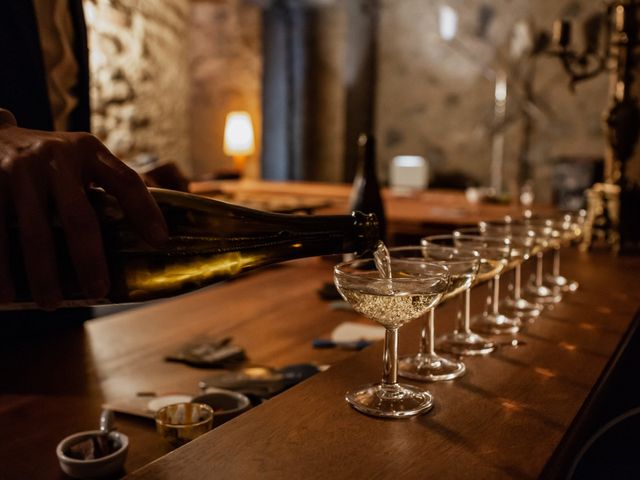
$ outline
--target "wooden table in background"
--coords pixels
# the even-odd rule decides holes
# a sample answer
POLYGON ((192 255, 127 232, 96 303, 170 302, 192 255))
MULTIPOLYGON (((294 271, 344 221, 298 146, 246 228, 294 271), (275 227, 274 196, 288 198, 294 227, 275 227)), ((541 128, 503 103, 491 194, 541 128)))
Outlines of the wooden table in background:
MULTIPOLYGON (((67 434, 96 427, 102 402, 144 391, 167 392, 193 392, 207 371, 162 361, 164 356, 199 334, 232 335, 255 363, 277 366, 301 362, 316 362, 335 366, 173 452, 155 433, 153 422, 119 415, 116 426, 132 440, 126 467, 132 478, 239 478, 320 478, 537 478, 568 431, 601 375, 631 325, 640 301, 640 292, 635 287, 640 258, 613 258, 606 254, 583 254, 572 251, 563 254, 564 272, 580 281, 580 289, 532 324, 520 336, 527 344, 517 349, 505 348, 485 358, 467 358, 468 373, 460 380, 429 385, 437 404, 429 414, 406 420, 391 421, 367 417, 351 409, 343 399, 346 389, 379 379, 381 374, 381 346, 377 344, 358 353, 335 350, 313 350, 311 339, 326 336, 340 322, 359 319, 353 311, 333 310, 317 296, 316 289, 331 278, 331 263, 318 259, 297 261, 263 271, 183 297, 124 312, 44 336, 5 343, 0 351, 2 370, 0 393, 0 479, 62 478, 54 452, 57 442, 67 434)), ((404 327, 400 337, 401 352, 409 353, 417 348, 418 321, 404 327)), ((451 302, 438 310, 438 331, 450 330, 458 302, 451 302)), ((479 310, 484 296, 483 285, 474 290, 474 310, 479 310)))
MULTIPOLYGON (((453 227, 475 225, 482 220, 501 220, 506 214, 520 216, 520 208, 514 204, 506 204, 472 203, 467 200, 464 192, 452 190, 424 190, 408 196, 395 195, 390 189, 382 189, 384 199, 390 238, 399 235, 421 235, 450 231, 453 227)), ((260 202, 272 201, 275 206, 280 200, 284 206, 293 205, 297 202, 301 205, 321 205, 317 213, 343 213, 347 211, 351 185, 305 182, 275 182, 255 180, 244 180, 240 181, 221 181, 195 182, 190 185, 190 190, 194 193, 213 196, 217 194, 249 200, 253 198, 260 202)), ((547 205, 536 206, 537 212, 548 212, 552 209, 547 205)))

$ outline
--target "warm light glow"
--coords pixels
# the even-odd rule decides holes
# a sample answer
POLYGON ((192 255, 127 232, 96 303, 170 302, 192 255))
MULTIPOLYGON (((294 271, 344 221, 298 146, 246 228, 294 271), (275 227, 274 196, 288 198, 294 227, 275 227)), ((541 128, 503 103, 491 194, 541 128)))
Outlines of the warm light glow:
POLYGON ((125 272, 128 289, 133 292, 132 298, 145 298, 154 292, 176 292, 181 290, 187 282, 201 286, 207 285, 212 279, 230 277, 239 273, 247 267, 258 264, 262 261, 263 255, 253 255, 231 252, 207 258, 197 258, 193 260, 186 260, 165 265, 161 272, 153 270, 135 269, 135 265, 125 272))
POLYGON ((506 409, 512 411, 520 411, 523 409, 522 408, 518 402, 511 400, 502 398, 501 401, 501 405, 506 409))
POLYGON ((439 7, 439 30, 441 38, 446 41, 450 41, 454 39, 457 33, 458 19, 458 14, 452 7, 445 5, 439 7))
POLYGON ((251 118, 248 112, 240 111, 233 111, 227 115, 225 123, 223 148, 225 154, 234 157, 251 155, 255 152, 254 133, 251 118))
POLYGON ((574 351, 578 348, 577 347, 576 345, 565 342, 560 342, 559 345, 562 348, 568 351, 574 351))
POLYGON ((548 378, 552 378, 556 376, 556 374, 552 371, 548 369, 541 367, 537 367, 533 370, 537 373, 543 376, 548 378))

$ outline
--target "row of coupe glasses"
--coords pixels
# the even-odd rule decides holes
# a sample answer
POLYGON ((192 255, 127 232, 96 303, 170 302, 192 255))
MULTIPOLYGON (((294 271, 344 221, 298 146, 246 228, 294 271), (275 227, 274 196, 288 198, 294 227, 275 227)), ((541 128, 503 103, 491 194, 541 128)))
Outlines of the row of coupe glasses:
POLYGON ((425 237, 418 246, 387 248, 381 243, 373 259, 357 259, 335 266, 335 282, 339 291, 355 310, 386 327, 383 363, 383 382, 365 386, 347 393, 346 400, 359 411, 374 416, 396 418, 411 416, 428 411, 433 405, 432 395, 425 389, 397 383, 397 376, 429 382, 455 379, 464 374, 467 368, 459 356, 489 354, 501 345, 497 341, 482 335, 516 334, 525 322, 534 319, 548 306, 560 301, 563 292, 576 290, 579 284, 560 275, 560 249, 581 236, 580 218, 567 215, 555 219, 533 217, 517 220, 508 217, 501 221, 481 222, 478 227, 459 229, 451 234, 425 237), (462 299, 455 330, 436 341, 434 337, 435 308, 441 301, 458 296, 462 299), (401 326, 415 319, 423 319, 418 353, 398 359, 398 332, 401 326), (472 285, 489 280, 490 291, 482 313, 471 318, 470 299, 472 285), (510 267, 515 272, 510 295, 500 303, 500 276, 510 267), (526 288, 522 286, 522 263, 532 257, 536 258, 535 273, 526 288), (545 276, 543 271, 544 253, 551 250, 554 255, 552 273, 545 276), (437 353, 436 349, 453 355, 447 357, 437 353))

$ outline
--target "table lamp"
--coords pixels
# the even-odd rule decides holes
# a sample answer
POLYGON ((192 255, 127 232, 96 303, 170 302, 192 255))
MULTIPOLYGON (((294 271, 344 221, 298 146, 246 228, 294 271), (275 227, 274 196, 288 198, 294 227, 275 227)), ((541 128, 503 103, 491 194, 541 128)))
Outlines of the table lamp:
POLYGON ((244 111, 233 111, 227 114, 225 122, 223 150, 225 154, 232 157, 235 168, 241 176, 243 173, 247 157, 255 152, 254 133, 251 118, 249 113, 244 111))

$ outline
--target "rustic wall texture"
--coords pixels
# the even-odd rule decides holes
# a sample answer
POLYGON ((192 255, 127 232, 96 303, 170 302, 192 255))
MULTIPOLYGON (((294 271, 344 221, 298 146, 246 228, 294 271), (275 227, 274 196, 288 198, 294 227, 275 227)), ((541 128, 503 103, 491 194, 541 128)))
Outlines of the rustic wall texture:
POLYGON ((247 167, 249 176, 258 176, 261 123, 261 10, 253 4, 240 0, 85 0, 91 54, 93 130, 121 159, 130 160, 140 153, 151 153, 163 160, 175 160, 188 174, 199 175, 231 167, 231 160, 223 155, 222 146, 225 114, 232 110, 248 110, 253 117, 257 151, 247 167))
MULTIPOLYGON (((566 17, 579 24, 600 5, 592 0, 448 0, 442 3, 417 0, 381 0, 378 46, 378 90, 375 102, 380 177, 385 181, 392 156, 403 154, 426 155, 437 174, 457 172, 482 184, 488 184, 494 107, 492 71, 504 67, 524 72, 521 79, 510 77, 505 148, 505 187, 515 193, 524 117, 532 115, 531 145, 527 152, 539 198, 548 199, 552 160, 561 156, 601 156, 604 147, 600 120, 607 98, 607 76, 580 84, 574 96, 567 91, 567 79, 557 59, 539 55, 534 61, 515 61, 511 51, 519 28, 550 29, 555 18, 566 17), (456 41, 446 43, 438 34, 438 8, 446 3, 460 14, 456 41), (530 106, 522 100, 523 79, 533 77, 534 102, 530 106)), ((141 152, 152 152, 164 159, 176 159, 189 173, 201 175, 232 166, 222 151, 224 117, 232 109, 248 110, 252 116, 260 150, 262 77, 261 9, 267 2, 240 0, 85 0, 91 42, 93 119, 95 132, 118 154, 127 159, 141 152)), ((348 32, 334 27, 330 49, 317 49, 315 67, 334 108, 316 122, 331 125, 335 145, 342 145, 344 124, 335 117, 344 107, 345 57, 338 44, 349 41, 348 32)), ((325 161, 334 163, 331 168, 318 165, 314 174, 327 179, 342 170, 340 155, 328 148, 325 161)), ((325 0, 310 3, 340 17, 349 0, 325 0)), ((258 176, 259 150, 249 164, 248 176, 258 176)))
POLYGON ((89 31, 92 82, 91 91, 93 113, 92 118, 94 131, 114 153, 129 161, 140 153, 151 153, 163 160, 174 160, 188 172, 192 171, 190 157, 190 134, 188 108, 189 94, 188 44, 186 40, 189 29, 190 0, 85 0, 85 10, 89 31))
POLYGON ((261 32, 261 10, 255 5, 243 0, 210 0, 206 1, 192 1, 190 17, 190 28, 188 57, 191 86, 190 111, 193 169, 196 174, 208 174, 217 170, 232 168, 232 160, 225 156, 222 149, 225 116, 228 112, 234 110, 248 111, 252 118, 256 143, 256 153, 247 161, 246 170, 247 177, 258 177, 261 135, 262 55, 261 32))
MULTIPOLYGON (((482 74, 515 62, 509 59, 515 31, 524 22, 536 29, 550 29, 555 18, 568 18, 576 22, 575 33, 580 37, 579 23, 589 14, 600 9, 600 3, 587 0, 451 0, 440 2, 382 0, 379 49, 379 77, 377 105, 377 126, 381 175, 386 175, 388 161, 398 154, 418 154, 428 157, 434 170, 441 173, 459 171, 485 185, 489 182, 494 83, 482 74), (438 26, 438 7, 446 3, 459 13, 458 36, 449 44, 440 38, 438 26)), ((535 117, 529 160, 534 166, 533 175, 539 198, 548 199, 552 159, 564 155, 590 156, 601 155, 604 147, 600 121, 607 97, 607 75, 579 85, 574 96, 567 90, 567 79, 557 59, 541 56, 536 58, 534 85, 536 101, 528 111, 535 117)), ((517 160, 523 120, 521 97, 517 90, 519 85, 515 80, 510 86, 507 107, 510 122, 506 129, 505 156, 505 183, 509 190, 516 190, 517 160)), ((581 38, 577 38, 577 46, 581 49, 581 38)))

